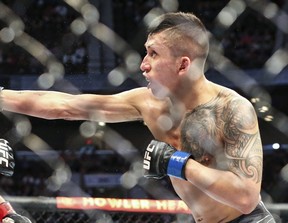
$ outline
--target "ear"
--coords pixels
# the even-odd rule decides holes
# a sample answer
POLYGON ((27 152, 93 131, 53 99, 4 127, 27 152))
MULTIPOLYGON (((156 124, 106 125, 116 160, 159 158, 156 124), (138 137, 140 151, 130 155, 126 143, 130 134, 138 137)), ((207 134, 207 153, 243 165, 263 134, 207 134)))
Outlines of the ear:
POLYGON ((182 75, 188 71, 191 63, 190 58, 185 56, 186 57, 181 57, 180 61, 179 70, 179 74, 182 75))

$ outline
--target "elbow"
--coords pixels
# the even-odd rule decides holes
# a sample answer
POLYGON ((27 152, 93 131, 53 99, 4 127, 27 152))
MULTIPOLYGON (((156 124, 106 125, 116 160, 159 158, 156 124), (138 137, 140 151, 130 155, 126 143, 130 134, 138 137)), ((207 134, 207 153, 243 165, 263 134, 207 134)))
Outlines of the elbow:
POLYGON ((239 200, 239 211, 243 214, 248 214, 252 212, 255 209, 259 202, 259 195, 244 195, 246 196, 242 196, 239 200))

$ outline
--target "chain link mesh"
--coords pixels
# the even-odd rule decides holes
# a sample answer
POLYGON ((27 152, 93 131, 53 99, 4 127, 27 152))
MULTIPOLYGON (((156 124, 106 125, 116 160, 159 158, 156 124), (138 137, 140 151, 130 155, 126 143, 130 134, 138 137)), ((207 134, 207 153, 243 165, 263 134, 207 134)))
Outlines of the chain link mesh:
MULTIPOLYGON (((100 220, 99 216, 93 215, 88 215, 80 211, 71 211, 51 212, 47 211, 43 212, 35 212, 31 211, 33 212, 29 212, 33 219, 38 223, 96 223, 94 222, 101 223, 132 223, 166 223, 177 222, 175 215, 154 214, 132 213, 126 212, 108 213, 104 214, 100 220)), ((192 223, 192 220, 188 221, 188 219, 186 222, 192 223)), ((180 223, 185 221, 177 221, 180 223)), ((186 220, 183 217, 182 220, 186 220)))
MULTIPOLYGON (((0 5, 0 81, 6 88, 27 89, 54 89, 72 93, 87 92, 117 92, 138 86, 143 86, 144 80, 139 71, 142 56, 145 26, 156 16, 168 11, 195 11, 204 22, 210 32, 211 48, 207 68, 207 78, 221 84, 238 89, 250 98, 260 119, 274 126, 277 131, 269 135, 288 135, 287 115, 273 107, 271 92, 266 91, 267 86, 285 85, 288 83, 287 70, 288 57, 287 42, 288 27, 287 22, 288 1, 252 0, 189 1, 181 0, 151 0, 147 1, 95 0, 36 1, 36 0, 19 1, 1 0, 0 5), (246 28, 246 24, 254 24, 255 30, 246 28)), ((13 179, 1 178, 1 185, 7 194, 22 195, 19 191, 26 195, 56 195, 72 187, 86 195, 94 190, 75 185, 70 178, 74 167, 79 171, 79 164, 74 160, 84 158, 78 154, 60 152, 44 136, 46 130, 36 134, 32 130, 34 122, 26 117, 2 113, 14 127, 3 135, 8 138, 12 138, 15 143, 26 149, 19 158, 24 160, 32 155, 25 152, 32 152, 36 158, 45 163, 45 174, 37 174, 31 177, 28 172, 32 169, 27 168, 25 185, 29 182, 35 186, 28 189, 19 183, 22 176, 17 176, 13 179)), ((116 169, 126 178, 119 187, 133 188, 136 184, 152 197, 165 196, 175 196, 168 182, 143 182, 140 176, 138 159, 141 155, 132 142, 107 126, 87 121, 79 124, 78 134, 87 139, 93 134, 100 138, 102 148, 114 150, 123 157, 126 166, 116 169)), ((36 212, 29 210, 36 222, 135 222, 178 222, 176 215, 116 213, 109 213, 106 220, 96 220, 93 215, 80 212, 50 211, 36 212)), ((268 169, 263 181, 263 191, 267 197, 271 199, 270 193, 279 191, 278 198, 281 202, 285 197, 287 178, 287 152, 284 151, 272 161, 270 156, 265 159, 270 168, 277 161, 279 165, 273 171, 268 169)), ((282 103, 281 108, 285 108, 286 101, 285 95, 278 105, 282 103)), ((104 188, 97 188, 98 192, 104 188)), ((263 141, 267 140, 265 135, 263 141)))

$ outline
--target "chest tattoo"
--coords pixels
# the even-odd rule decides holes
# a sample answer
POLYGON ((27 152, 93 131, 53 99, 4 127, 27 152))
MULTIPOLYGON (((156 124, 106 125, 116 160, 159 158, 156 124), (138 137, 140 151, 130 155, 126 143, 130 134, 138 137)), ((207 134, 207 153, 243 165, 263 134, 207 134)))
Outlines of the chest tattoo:
POLYGON ((214 159, 217 166, 220 166, 235 173, 240 174, 246 177, 251 178, 257 182, 261 181, 262 169, 262 147, 259 132, 257 129, 257 117, 256 117, 252 106, 248 106, 247 102, 240 99, 238 100, 229 100, 217 97, 216 99, 206 104, 198 106, 193 110, 187 113, 181 127, 181 142, 182 150, 192 153, 195 159, 199 162, 203 164, 209 160, 214 159))
POLYGON ((181 128, 181 137, 182 149, 188 152, 190 152, 194 155, 195 159, 200 159, 204 156, 209 154, 213 154, 213 149, 217 148, 219 147, 219 143, 221 128, 223 126, 222 121, 219 117, 219 112, 216 106, 211 106, 205 105, 207 106, 200 106, 192 111, 187 113, 184 121, 181 128))

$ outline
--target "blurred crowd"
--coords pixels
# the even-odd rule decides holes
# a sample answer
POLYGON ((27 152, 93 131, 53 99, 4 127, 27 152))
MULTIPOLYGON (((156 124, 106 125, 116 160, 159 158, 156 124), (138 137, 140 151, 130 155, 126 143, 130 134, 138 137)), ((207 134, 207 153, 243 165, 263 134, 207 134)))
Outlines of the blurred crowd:
MULTIPOLYGON (((49 1, 41 0, 26 1, 26 5, 15 1, 3 1, 19 15, 25 24, 25 31, 30 35, 40 42, 49 50, 65 65, 65 74, 84 74, 88 72, 89 58, 93 57, 88 53, 89 45, 89 38, 85 35, 76 35, 71 31, 70 24, 77 18, 82 16, 64 2, 56 0, 49 1)), ((251 9, 247 8, 227 30, 219 36, 224 51, 224 55, 238 66, 244 69, 250 69, 262 67, 273 51, 275 46, 275 37, 277 29, 271 22, 261 14, 251 9)), ((143 45, 141 31, 143 32, 143 17, 152 9, 161 5, 158 0, 140 0, 134 1, 130 0, 126 1, 112 0, 113 14, 113 30, 131 44, 140 42, 138 48, 143 50, 143 45)), ((6 74, 38 74, 46 70, 38 61, 23 50, 12 43, 0 43, 0 72, 6 74)), ((193 11, 196 15, 200 17, 209 30, 215 35, 219 35, 215 21, 217 15, 230 0, 219 0, 187 1, 179 0, 179 10, 184 11, 193 11)), ((280 8, 284 1, 274 1, 280 8)), ((5 23, 0 21, 0 29, 5 27, 5 23)), ((99 49, 95 49, 90 51, 92 53, 99 49)))
MULTIPOLYGON (((64 64, 66 70, 65 74, 83 74, 87 73, 88 57, 88 52, 87 48, 88 42, 84 35, 79 36, 71 32, 70 25, 79 15, 78 13, 62 1, 54 0, 49 1, 39 0, 30 1, 27 5, 14 1, 6 1, 6 4, 21 18, 25 25, 25 32, 45 46, 51 53, 55 55, 58 60, 64 64)), ((12 43, 0 43, 0 63, 1 65, 0 72, 4 74, 24 74, 28 75, 35 74, 40 74, 46 71, 44 66, 36 59, 24 50, 12 43)), ((5 22, 0 22, 0 29, 6 26, 5 22)))
POLYGON ((247 10, 240 18, 241 22, 234 24, 230 31, 223 37, 222 43, 224 50, 224 55, 232 60, 238 66, 243 69, 255 69, 263 67, 265 62, 270 58, 273 53, 275 47, 275 43, 276 29, 268 20, 261 15, 250 10, 247 10))
POLYGON ((283 203, 288 203, 288 196, 287 192, 288 186, 288 150, 282 149, 275 151, 267 151, 264 155, 264 162, 263 164, 264 168, 262 185, 263 191, 263 196, 268 202, 283 203))
MULTIPOLYGON (((85 35, 77 35, 70 31, 70 23, 80 15, 63 1, 53 0, 31 0, 28 8, 19 8, 17 1, 1 1, 17 12, 25 24, 25 31, 39 41, 57 57, 65 66, 65 73, 69 75, 84 74, 88 72, 89 59, 93 50, 89 50, 89 38, 85 35)), ((215 27, 215 18, 229 0, 207 0, 191 1, 179 0, 179 9, 183 11, 192 11, 202 19, 209 30, 218 37, 223 47, 224 55, 242 69, 254 69, 262 67, 273 52, 275 45, 275 39, 277 28, 265 17, 252 9, 248 9, 235 21, 233 25, 220 35, 215 27)), ((89 153, 76 154, 60 152, 61 157, 71 169, 82 190, 91 196, 116 197, 132 197, 141 196, 147 198, 152 197, 146 191, 137 186, 127 189, 122 186, 112 187, 87 186, 83 180, 87 174, 110 174, 121 175, 128 171, 131 164, 114 152, 107 157, 98 155, 94 152, 103 148, 95 148, 89 153)), ((55 174, 53 169, 39 160, 33 161, 18 157, 17 168, 22 171, 11 178, 0 176, 0 186, 8 195, 47 196, 53 196, 64 195, 60 188, 51 186, 51 177, 55 174)), ((113 0, 113 28, 119 35, 132 44, 138 38, 137 31, 143 28, 143 17, 153 8, 161 5, 158 0, 113 0)), ((268 194, 267 198, 277 202, 288 202, 288 196, 284 194, 288 186, 281 174, 282 168, 288 163, 287 156, 287 151, 275 151, 264 156, 264 164, 263 191, 268 194)), ((34 58, 22 49, 11 43, 0 43, 0 74, 23 75, 38 74, 45 71, 44 67, 34 58)), ((280 7, 283 6, 284 1, 278 0, 274 2, 280 7)), ((169 189, 170 185, 168 181, 163 181, 163 185, 169 189)), ((0 31, 6 24, 0 21, 0 31)))

